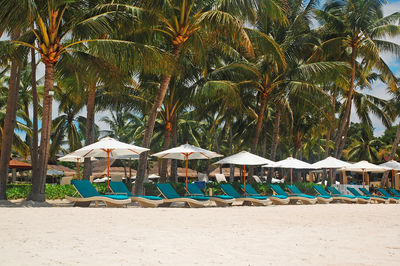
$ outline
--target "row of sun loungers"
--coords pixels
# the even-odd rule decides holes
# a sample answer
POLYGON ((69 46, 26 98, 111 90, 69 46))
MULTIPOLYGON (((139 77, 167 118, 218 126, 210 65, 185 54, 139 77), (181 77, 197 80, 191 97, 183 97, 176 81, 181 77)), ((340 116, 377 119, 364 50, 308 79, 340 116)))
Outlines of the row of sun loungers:
POLYGON ((367 196, 361 195, 355 188, 347 188, 354 195, 343 195, 333 187, 330 195, 321 185, 313 185, 314 188, 319 195, 315 196, 304 194, 294 185, 286 187, 293 193, 289 194, 278 185, 271 183, 271 187, 275 194, 266 196, 260 194, 249 184, 240 186, 245 191, 244 195, 240 195, 231 184, 220 184, 221 189, 227 195, 218 195, 206 196, 198 186, 194 183, 188 184, 186 196, 181 197, 169 183, 157 183, 156 185, 162 197, 152 196, 138 196, 132 195, 123 182, 110 182, 110 187, 113 194, 107 195, 103 195, 98 192, 88 180, 73 180, 72 184, 76 188, 77 192, 80 197, 72 197, 66 196, 66 199, 74 203, 74 206, 87 207, 93 202, 98 206, 98 202, 103 202, 107 206, 115 206, 122 207, 126 206, 132 202, 136 202, 143 207, 169 206, 174 203, 183 203, 188 206, 194 208, 209 206, 212 201, 217 206, 229 206, 233 204, 260 206, 265 206, 273 204, 278 205, 293 203, 311 204, 320 203, 326 204, 331 202, 360 203, 400 203, 400 194, 396 197, 397 190, 390 191, 396 196, 390 195, 385 189, 377 189, 384 196, 374 196, 366 188, 361 191, 367 196))

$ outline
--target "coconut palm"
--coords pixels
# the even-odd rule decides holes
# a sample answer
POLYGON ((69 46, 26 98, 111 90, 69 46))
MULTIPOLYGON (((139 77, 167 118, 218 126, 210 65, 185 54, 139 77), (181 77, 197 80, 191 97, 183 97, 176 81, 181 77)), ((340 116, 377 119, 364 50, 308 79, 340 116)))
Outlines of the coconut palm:
POLYGON ((367 68, 374 68, 378 70, 382 76, 382 79, 390 85, 391 89, 396 90, 397 88, 395 77, 380 55, 383 52, 388 52, 398 56, 400 55, 400 46, 390 41, 384 40, 386 36, 393 37, 400 34, 399 26, 395 24, 400 17, 400 13, 396 12, 383 18, 382 7, 384 2, 377 0, 359 0, 339 1, 333 0, 326 3, 323 10, 318 10, 315 12, 322 25, 320 30, 331 36, 328 46, 337 51, 340 51, 344 57, 346 57, 351 67, 349 87, 347 89, 346 105, 343 118, 340 123, 336 136, 335 151, 335 157, 340 157, 340 145, 343 140, 345 129, 349 127, 349 123, 357 73, 360 69, 360 62, 364 62, 367 68))

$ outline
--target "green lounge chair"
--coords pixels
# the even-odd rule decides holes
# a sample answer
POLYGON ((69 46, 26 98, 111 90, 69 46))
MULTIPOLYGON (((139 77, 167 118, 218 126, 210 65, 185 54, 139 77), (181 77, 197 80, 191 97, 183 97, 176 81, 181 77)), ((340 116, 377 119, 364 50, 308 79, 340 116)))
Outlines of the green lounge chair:
POLYGON ((319 195, 315 196, 306 194, 301 192, 297 187, 296 185, 291 185, 293 186, 287 185, 287 188, 292 191, 293 194, 296 195, 305 195, 310 197, 316 198, 318 203, 327 204, 333 201, 333 198, 329 195, 330 196, 319 195))
POLYGON ((389 203, 389 199, 388 197, 380 196, 375 196, 371 194, 368 190, 369 189, 363 188, 359 188, 359 189, 363 194, 371 199, 371 200, 376 202, 377 203, 389 203))
POLYGON ((299 201, 300 201, 304 204, 315 204, 317 201, 318 200, 314 197, 307 195, 302 194, 298 195, 294 194, 289 194, 284 191, 280 186, 275 184, 271 184, 270 186, 271 188, 276 194, 288 197, 289 198, 291 203, 295 203, 299 201))
POLYGON ((233 188, 231 184, 219 184, 220 188, 228 195, 234 198, 235 198, 236 201, 240 202, 244 205, 264 206, 272 204, 271 203, 271 201, 265 196, 242 196, 233 188))
POLYGON ((347 187, 347 190, 355 196, 357 197, 358 201, 358 203, 370 203, 371 201, 369 197, 361 195, 355 188, 351 187, 347 187))
POLYGON ((181 197, 169 183, 157 183, 156 186, 157 188, 160 192, 163 197, 164 197, 162 206, 168 206, 175 202, 182 202, 193 208, 199 207, 203 207, 209 205, 210 201, 208 197, 200 196, 189 196, 181 197))
POLYGON ((355 199, 357 203, 362 203, 360 204, 368 203, 364 196, 358 197, 354 195, 348 195, 342 194, 334 187, 327 187, 327 190, 330 192, 332 188, 332 195, 335 196, 339 196, 353 198, 355 199))
MULTIPOLYGON (((203 192, 201 190, 197 185, 193 183, 189 183, 188 186, 188 192, 191 196, 195 196, 208 197, 210 200, 215 202, 217 206, 227 206, 231 205, 234 201, 234 198, 230 196, 226 195, 219 195, 205 196, 203 192)), ((186 186, 186 184, 183 184, 183 186, 186 186)))
POLYGON ((163 199, 161 197, 149 196, 134 196, 127 188, 123 182, 120 182, 110 181, 109 185, 110 185, 111 190, 116 194, 120 194, 128 196, 133 202, 137 202, 142 207, 156 207, 161 204, 163 203, 163 199))
POLYGON ((392 196, 389 192, 388 193, 385 189, 381 188, 376 189, 384 196, 388 198, 390 203, 400 203, 400 197, 396 197, 392 196))
MULTIPOLYGON (((266 196, 271 200, 273 204, 278 205, 282 205, 287 204, 291 201, 290 200, 288 197, 280 195, 270 195, 266 196)), ((251 196, 261 196, 250 184, 246 184, 246 194, 250 195, 251 196)), ((244 192, 244 186, 242 183, 241 187, 244 192)))
POLYGON ((93 186, 88 180, 72 180, 71 183, 75 188, 80 196, 80 198, 76 197, 64 196, 68 200, 74 202, 74 206, 84 207, 88 207, 93 200, 98 207, 98 201, 103 201, 107 206, 118 207, 126 206, 127 204, 131 203, 131 199, 125 195, 101 195, 93 186))
POLYGON ((332 194, 332 196, 320 185, 313 185, 313 187, 320 195, 327 196, 331 196, 334 202, 335 201, 339 201, 349 203, 356 203, 357 201, 356 197, 351 195, 336 195, 332 194))
POLYGON ((389 188, 389 191, 394 195, 392 196, 399 197, 400 197, 400 193, 395 189, 393 188, 389 188))

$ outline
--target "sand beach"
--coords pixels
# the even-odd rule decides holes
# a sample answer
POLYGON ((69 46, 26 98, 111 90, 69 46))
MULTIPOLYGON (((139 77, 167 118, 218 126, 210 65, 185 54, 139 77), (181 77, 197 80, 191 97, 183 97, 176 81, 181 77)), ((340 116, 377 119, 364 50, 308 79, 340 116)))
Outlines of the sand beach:
POLYGON ((193 209, 187 208, 157 208, 149 209, 133 207, 123 208, 80 208, 64 207, 42 208, 0 208, 0 250, 1 256, 0 265, 173 265, 399 265, 400 257, 400 205, 378 204, 359 205, 341 204, 320 205, 316 205, 212 208, 193 209))

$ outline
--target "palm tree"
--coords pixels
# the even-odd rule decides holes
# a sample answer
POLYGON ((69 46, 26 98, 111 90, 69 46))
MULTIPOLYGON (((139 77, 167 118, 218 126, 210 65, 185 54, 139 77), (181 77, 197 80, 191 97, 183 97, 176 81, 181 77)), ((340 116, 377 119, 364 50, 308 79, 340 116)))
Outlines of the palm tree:
POLYGON ((364 61, 367 68, 375 68, 380 72, 384 81, 388 83, 393 90, 397 89, 396 81, 395 77, 380 55, 381 52, 388 52, 400 56, 400 46, 390 41, 382 40, 387 36, 393 37, 400 34, 397 25, 393 24, 400 17, 400 13, 396 12, 383 18, 382 9, 383 2, 379 0, 357 0, 341 1, 333 0, 326 3, 324 10, 317 10, 316 13, 318 19, 322 22, 321 31, 332 36, 329 42, 331 47, 335 50, 340 50, 351 66, 349 87, 347 88, 346 107, 336 135, 335 150, 335 156, 339 157, 341 143, 343 140, 345 129, 349 127, 349 123, 355 83, 360 66, 358 60, 364 61))
POLYGON ((381 147, 383 143, 378 139, 374 138, 371 129, 365 125, 360 125, 360 131, 354 136, 352 136, 352 141, 349 148, 346 152, 347 154, 346 159, 350 161, 366 160, 371 162, 375 162, 379 161, 378 151, 379 147, 381 147))

